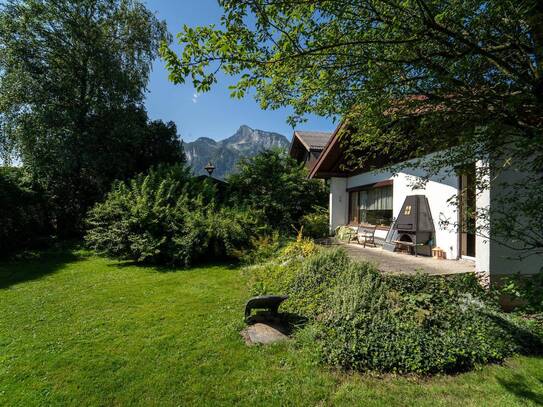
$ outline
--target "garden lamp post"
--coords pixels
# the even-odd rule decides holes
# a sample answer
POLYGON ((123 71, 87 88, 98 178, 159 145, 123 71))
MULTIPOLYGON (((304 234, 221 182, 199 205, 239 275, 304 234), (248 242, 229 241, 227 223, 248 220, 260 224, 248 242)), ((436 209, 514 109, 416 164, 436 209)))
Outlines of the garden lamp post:
POLYGON ((208 163, 204 168, 208 173, 210 177, 211 177, 214 170, 215 170, 215 166, 210 162, 208 162, 208 163))

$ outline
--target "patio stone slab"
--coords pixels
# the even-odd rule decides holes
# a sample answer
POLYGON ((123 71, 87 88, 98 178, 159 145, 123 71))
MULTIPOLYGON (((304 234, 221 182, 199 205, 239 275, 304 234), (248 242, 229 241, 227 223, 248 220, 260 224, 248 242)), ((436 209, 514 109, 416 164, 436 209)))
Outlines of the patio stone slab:
POLYGON ((375 263, 379 269, 384 272, 407 274, 413 274, 419 271, 433 275, 442 275, 462 273, 470 273, 475 272, 475 262, 467 260, 440 260, 429 257, 421 256, 416 257, 412 255, 401 253, 394 253, 384 250, 380 247, 364 247, 357 244, 338 243, 344 247, 348 253, 353 259, 375 263))

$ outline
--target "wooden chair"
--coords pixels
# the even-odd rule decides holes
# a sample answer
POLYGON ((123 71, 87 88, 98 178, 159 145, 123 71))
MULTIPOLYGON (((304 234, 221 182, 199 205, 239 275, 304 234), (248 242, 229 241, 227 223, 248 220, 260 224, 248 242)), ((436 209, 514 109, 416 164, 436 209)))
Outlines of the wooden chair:
POLYGON ((376 227, 375 225, 359 225, 357 229, 356 235, 356 239, 359 244, 363 244, 363 247, 366 247, 366 244, 370 244, 375 247, 375 240, 374 242, 376 227))

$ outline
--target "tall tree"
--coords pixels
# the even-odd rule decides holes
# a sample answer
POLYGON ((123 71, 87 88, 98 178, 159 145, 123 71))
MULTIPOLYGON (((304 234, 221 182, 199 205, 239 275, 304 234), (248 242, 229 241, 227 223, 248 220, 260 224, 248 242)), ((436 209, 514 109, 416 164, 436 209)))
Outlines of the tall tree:
POLYGON ((0 113, 3 124, 2 138, 12 140, 26 169, 54 198, 58 211, 58 222, 61 230, 72 231, 77 228, 87 207, 100 197, 113 178, 127 175, 117 168, 124 167, 109 153, 117 153, 113 147, 129 141, 130 137, 141 130, 142 105, 152 63, 161 42, 169 40, 165 25, 138 0, 9 0, 0 6, 0 113))
POLYGON ((158 163, 167 164, 179 164, 184 163, 186 159, 182 142, 179 137, 175 123, 170 121, 166 123, 160 120, 157 120, 148 122, 145 128, 144 136, 141 140, 135 147, 134 155, 136 167, 133 173, 143 172, 158 163))
POLYGON ((164 45, 162 52, 167 61, 171 80, 179 84, 190 78, 199 91, 207 91, 215 81, 218 68, 238 79, 232 90, 233 96, 241 97, 251 88, 256 89, 256 98, 265 109, 288 105, 294 107, 291 122, 301 121, 306 113, 346 117, 354 130, 349 137, 348 155, 352 166, 367 164, 384 152, 398 159, 438 150, 445 152, 422 164, 431 176, 444 166, 454 169, 491 157, 491 165, 481 167, 478 179, 480 191, 490 182, 504 182, 498 173, 511 169, 532 175, 518 182, 509 182, 510 191, 499 206, 495 200, 492 208, 503 213, 478 215, 500 217, 505 221, 497 229, 525 253, 543 254, 543 230, 529 225, 541 224, 543 209, 541 170, 543 166, 543 3, 539 0, 506 1, 500 0, 328 0, 302 1, 265 0, 219 0, 224 10, 220 26, 185 27, 178 37, 183 48, 181 57, 164 45), (511 204, 511 195, 523 204, 511 204))

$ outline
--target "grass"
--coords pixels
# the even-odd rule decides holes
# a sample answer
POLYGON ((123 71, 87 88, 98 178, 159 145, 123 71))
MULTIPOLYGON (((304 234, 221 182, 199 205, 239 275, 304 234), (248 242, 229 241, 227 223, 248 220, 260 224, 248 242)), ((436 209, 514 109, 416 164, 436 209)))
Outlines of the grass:
POLYGON ((242 327, 243 305, 248 296, 244 278, 237 267, 216 266, 174 271, 138 267, 76 252, 63 252, 29 260, 0 264, 0 405, 12 406, 57 405, 142 405, 146 406, 193 405, 294 405, 433 406, 448 405, 477 406, 543 405, 543 358, 515 357, 503 366, 489 366, 467 374, 420 379, 388 377, 382 378, 336 372, 317 365, 312 357, 293 342, 264 347, 245 347, 238 333, 242 327))

